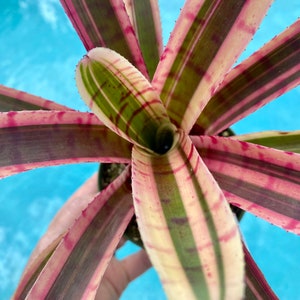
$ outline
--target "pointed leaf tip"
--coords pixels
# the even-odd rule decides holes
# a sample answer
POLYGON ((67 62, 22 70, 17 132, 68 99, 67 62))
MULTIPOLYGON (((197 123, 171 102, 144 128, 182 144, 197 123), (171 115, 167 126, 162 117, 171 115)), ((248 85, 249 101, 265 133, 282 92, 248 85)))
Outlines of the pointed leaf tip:
POLYGON ((104 124, 120 136, 141 147, 160 154, 170 148, 172 144, 173 127, 170 122, 165 109, 157 93, 146 78, 126 59, 114 51, 106 48, 96 48, 88 52, 78 65, 76 73, 77 86, 83 99, 104 124))

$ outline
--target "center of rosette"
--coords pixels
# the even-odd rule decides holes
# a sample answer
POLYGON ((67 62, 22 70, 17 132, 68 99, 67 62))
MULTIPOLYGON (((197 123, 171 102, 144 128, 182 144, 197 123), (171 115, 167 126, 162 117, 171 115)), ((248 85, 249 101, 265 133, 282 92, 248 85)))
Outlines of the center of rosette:
POLYGON ((167 123, 169 124, 162 124, 158 129, 155 136, 155 149, 153 149, 155 153, 162 155, 166 153, 171 149, 174 142, 175 126, 171 124, 167 123))
POLYGON ((164 106, 157 91, 153 88, 150 82, 126 59, 114 51, 104 48, 95 48, 90 51, 78 64, 76 72, 76 79, 79 92, 82 98, 90 108, 104 124, 117 134, 135 145, 153 154, 163 155, 169 151, 173 145, 176 128, 171 122, 164 106))

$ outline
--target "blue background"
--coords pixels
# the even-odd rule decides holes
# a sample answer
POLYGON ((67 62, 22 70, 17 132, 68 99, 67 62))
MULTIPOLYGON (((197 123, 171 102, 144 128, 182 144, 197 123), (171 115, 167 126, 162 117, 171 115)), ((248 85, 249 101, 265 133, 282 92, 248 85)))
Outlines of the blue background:
MULTIPOLYGON (((0 83, 41 96, 82 111, 88 110, 79 97, 74 83, 74 69, 80 58, 85 54, 85 50, 57 0, 10 0, 1 5, 0 14, 0 83)), ((96 164, 80 164, 39 169, 0 180, 0 299, 8 299, 14 290, 29 255, 37 241, 45 231, 51 219, 64 202, 97 168, 96 164)), ((251 251, 271 285, 281 299, 299 299, 300 247, 300 238, 299 238, 248 214, 242 222, 241 227, 251 251)), ((299 106, 299 88, 288 93, 240 122, 234 126, 236 133, 242 133, 274 129, 283 130, 300 129, 299 106)), ((277 0, 271 8, 259 31, 242 56, 243 59, 295 21, 299 15, 300 5, 298 0, 277 0)), ((165 299, 155 271, 151 269, 128 287, 121 299, 165 299)), ((183 0, 160 0, 165 43, 173 27, 183 0)), ((122 257, 137 249, 134 245, 129 244, 118 254, 122 257)))

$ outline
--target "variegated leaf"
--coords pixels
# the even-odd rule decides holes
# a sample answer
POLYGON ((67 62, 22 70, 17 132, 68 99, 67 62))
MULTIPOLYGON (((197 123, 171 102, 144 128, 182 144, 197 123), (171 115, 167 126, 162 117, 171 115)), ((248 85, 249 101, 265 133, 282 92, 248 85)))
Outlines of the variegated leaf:
POLYGON ((127 14, 123 0, 103 0, 99 1, 95 0, 60 0, 67 14, 83 43, 85 47, 88 51, 96 47, 106 47, 116 51, 125 57, 139 69, 146 77, 148 76, 146 68, 133 27, 127 14))
POLYGON ((230 203, 262 218, 288 231, 300 234, 300 155, 296 153, 282 151, 232 139, 214 136, 200 136, 198 137, 192 137, 193 142, 204 161, 222 189, 226 197, 230 203))
POLYGON ((131 21, 135 30, 139 43, 147 68, 150 79, 152 79, 161 55, 163 50, 162 45, 162 34, 159 11, 158 0, 125 0, 125 5, 131 21))
POLYGON ((269 131, 256 133, 252 133, 243 135, 232 136, 231 138, 243 141, 261 145, 277 149, 291 152, 300 153, 300 130, 288 132, 273 131, 269 131))
POLYGON ((268 0, 255 0, 251 1, 239 0, 209 0, 203 1, 191 0, 186 2, 163 54, 153 79, 153 85, 160 93, 161 98, 165 105, 171 120, 177 126, 189 132, 207 103, 223 79, 254 34, 272 1, 268 0))
POLYGON ((276 37, 246 60, 229 72, 216 94, 212 98, 207 105, 196 123, 192 132, 199 134, 203 133, 211 135, 217 134, 242 118, 253 112, 272 100, 277 98, 282 94, 295 87, 300 84, 300 19, 285 31, 276 37))
POLYGON ((164 107, 158 95, 151 85, 140 72, 123 57, 111 50, 104 48, 95 48, 88 53, 78 65, 76 76, 78 88, 82 98, 103 123, 116 133, 127 140, 151 151, 160 153, 168 150, 172 143, 172 138, 174 129, 170 122, 164 107))
POLYGON ((54 102, 27 93, 22 91, 17 90, 0 85, 0 112, 16 111, 25 110, 41 110, 39 109, 48 110, 56 110, 63 111, 72 110, 72 109, 54 102))
POLYGON ((263 274, 255 262, 245 244, 243 244, 244 255, 246 264, 246 292, 245 299, 249 300, 253 299, 254 300, 278 300, 278 298, 269 285, 265 278, 263 274))
POLYGON ((182 131, 175 137, 175 146, 164 155, 152 155, 134 146, 132 157, 132 184, 134 203, 137 219, 143 242, 152 262, 159 275, 167 295, 171 299, 242 299, 244 291, 244 266, 241 242, 237 224, 224 196, 192 144, 191 139, 182 131))
MULTIPOLYGON (((30 264, 40 259, 44 260, 48 255, 51 251, 49 250, 54 248, 48 246, 50 246, 54 244, 56 248, 58 243, 72 225, 76 219, 80 216, 82 212, 88 205, 93 199, 98 192, 98 184, 97 186, 98 174, 96 173, 85 182, 81 185, 78 189, 65 203, 52 220, 46 232, 39 241, 31 255, 28 261, 26 268, 31 268, 30 264), (54 241, 58 241, 56 245, 54 241)), ((27 271, 25 269, 24 273, 27 271)))
POLYGON ((112 132, 105 126, 92 114, 72 111, 27 111, 13 112, 0 113, 0 178, 35 168, 60 164, 84 162, 114 162, 125 163, 130 161, 131 151, 131 145, 125 140, 121 138, 112 132))
POLYGON ((101 279, 125 229, 133 214, 132 198, 128 193, 128 180, 130 176, 130 169, 128 169, 122 174, 108 187, 94 198, 92 202, 85 208, 55 249, 38 269, 27 269, 15 294, 14 299, 49 299, 93 299, 97 291, 101 279))

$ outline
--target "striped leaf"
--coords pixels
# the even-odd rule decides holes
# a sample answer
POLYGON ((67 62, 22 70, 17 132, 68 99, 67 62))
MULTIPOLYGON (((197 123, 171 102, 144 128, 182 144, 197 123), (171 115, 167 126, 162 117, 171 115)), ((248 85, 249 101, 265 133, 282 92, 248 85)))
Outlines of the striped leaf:
POLYGON ((231 71, 225 79, 217 93, 212 98, 202 113, 195 126, 193 132, 209 134, 210 135, 216 134, 227 128, 237 121, 258 109, 262 106, 284 93, 300 84, 300 19, 290 27, 272 40, 261 49, 231 71))
POLYGON ((103 123, 116 133, 127 140, 151 151, 160 153, 168 150, 172 143, 173 132, 174 130, 170 122, 164 107, 158 95, 151 85, 140 72, 123 57, 111 50, 104 48, 95 48, 86 55, 78 65, 76 76, 78 88, 82 98, 103 123))
POLYGON ((203 136, 198 137, 192 137, 193 142, 207 166, 222 189, 226 197, 230 203, 258 216, 276 225, 294 233, 300 234, 300 155, 295 153, 282 151, 236 140, 230 138, 203 136))
POLYGON ((0 178, 35 168, 60 164, 84 162, 114 162, 125 163, 130 161, 131 151, 131 145, 123 139, 112 132, 105 126, 100 123, 96 117, 91 114, 71 111, 23 111, 21 112, 14 112, 0 113, 0 178))
POLYGON ((147 71, 137 39, 135 35, 133 27, 127 14, 123 0, 60 0, 67 14, 84 45, 88 51, 96 47, 105 47, 116 51, 126 58, 132 63, 147 77, 147 71))
MULTIPOLYGON (((85 182, 79 187, 76 191, 65 203, 52 220, 46 232, 39 241, 31 255, 27 264, 26 269, 32 268, 31 264, 34 263, 39 265, 40 261, 44 261, 51 252, 55 249, 59 242, 73 224, 75 220, 80 216, 83 210, 85 210, 88 205, 93 199, 98 192, 98 184, 97 186, 98 174, 96 173, 85 182), (39 263, 36 262, 38 259, 39 263)), ((24 274, 27 272, 26 270, 22 273, 24 274)))
POLYGON ((242 248, 237 224, 222 192, 199 156, 190 139, 181 131, 176 138, 178 140, 170 151, 164 155, 152 155, 136 147, 133 148, 132 161, 132 186, 135 210, 140 231, 145 247, 153 265, 158 272, 167 296, 172 299, 242 299, 244 288, 244 268, 242 248))
POLYGON ((39 273, 51 256, 59 243, 77 218, 81 215, 82 211, 86 209, 88 205, 93 199, 98 192, 97 185, 97 174, 95 174, 82 185, 70 198, 59 211, 52 221, 43 237, 39 241, 28 261, 17 289, 15 293, 17 295, 28 286, 30 278, 34 279, 34 274, 39 273))
POLYGON ((47 110, 55 110, 66 111, 71 109, 67 107, 51 101, 20 91, 0 85, 0 112, 16 111, 27 110, 38 110, 42 109, 47 110))
POLYGON ((162 34, 159 11, 158 2, 157 0, 149 0, 145 1, 135 0, 126 0, 125 3, 127 11, 136 33, 143 56, 147 67, 148 73, 150 78, 152 78, 156 69, 160 57, 162 53, 163 46, 162 41, 162 34))
POLYGON ((189 132, 207 103, 231 67, 248 43, 258 27, 272 0, 256 0, 252 1, 238 0, 209 0, 203 1, 191 0, 186 2, 161 59, 153 79, 153 85, 160 93, 161 98, 165 105, 172 122, 177 126, 189 132))
POLYGON ((291 152, 300 153, 300 130, 295 131, 287 132, 274 131, 270 131, 241 135, 233 136, 232 138, 243 141, 261 145, 277 149, 291 152))
POLYGON ((129 167, 127 170, 123 173, 106 189, 95 197, 91 203, 85 208, 55 249, 53 253, 50 253, 43 265, 38 269, 28 268, 22 279, 18 289, 14 295, 14 299, 51 299, 92 299, 95 295, 100 281, 127 225, 133 215, 132 198, 128 193, 127 189, 130 176, 129 167))
POLYGON ((278 300, 278 298, 269 285, 264 276, 260 270, 255 262, 246 246, 243 243, 243 247, 246 265, 246 292, 245 299, 250 300, 278 300))

